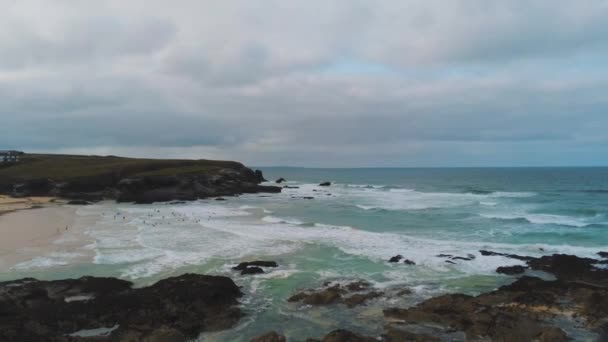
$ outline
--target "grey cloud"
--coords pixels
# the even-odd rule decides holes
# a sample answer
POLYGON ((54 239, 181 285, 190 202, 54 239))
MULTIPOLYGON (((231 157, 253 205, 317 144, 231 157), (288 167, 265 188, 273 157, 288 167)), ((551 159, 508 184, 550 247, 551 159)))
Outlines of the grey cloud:
POLYGON ((607 5, 603 2, 533 1, 394 1, 220 2, 182 1, 179 6, 163 1, 140 1, 75 4, 58 0, 56 8, 45 2, 19 1, 0 17, 0 145, 33 150, 107 153, 161 157, 167 153, 178 156, 241 159, 250 164, 283 164, 331 166, 501 164, 505 157, 513 163, 579 163, 602 162, 594 155, 608 154, 604 131, 608 124, 608 73, 606 66, 607 5), (380 72, 366 70, 367 65, 382 67, 380 72))

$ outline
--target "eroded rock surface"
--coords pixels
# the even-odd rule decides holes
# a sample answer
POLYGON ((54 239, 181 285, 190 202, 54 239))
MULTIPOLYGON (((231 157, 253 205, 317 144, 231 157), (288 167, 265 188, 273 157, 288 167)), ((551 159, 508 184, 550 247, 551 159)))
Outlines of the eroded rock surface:
MULTIPOLYGON (((561 326, 554 325, 556 319, 573 322, 573 325, 585 327, 589 331, 603 331, 602 327, 608 320, 608 270, 598 267, 599 260, 559 254, 537 258, 484 251, 482 255, 501 255, 525 261, 531 269, 552 273, 558 279, 549 281, 534 277, 524 276, 509 285, 503 286, 494 291, 476 296, 470 296, 462 294, 448 294, 427 300, 414 307, 405 309, 393 308, 384 310, 385 317, 397 322, 412 324, 437 324, 447 330, 462 331, 469 340, 486 339, 505 341, 566 341, 570 338, 561 326)), ((504 267, 519 274, 524 266, 504 267)))
POLYGON ((288 299, 289 302, 300 302, 309 305, 317 305, 344 304, 350 308, 366 303, 369 300, 382 296, 383 292, 374 291, 369 283, 362 281, 356 281, 345 285, 339 284, 325 284, 325 287, 318 289, 310 289, 297 293, 288 299))
POLYGON ((0 341, 78 341, 84 339, 82 332, 95 331, 105 332, 106 336, 94 337, 99 341, 182 341, 197 337, 200 332, 227 329, 236 324, 242 315, 237 300, 242 294, 231 278, 191 274, 184 275, 166 279, 144 288, 133 288, 130 282, 113 278, 86 277, 54 281, 41 281, 29 278, 0 283, 0 341))

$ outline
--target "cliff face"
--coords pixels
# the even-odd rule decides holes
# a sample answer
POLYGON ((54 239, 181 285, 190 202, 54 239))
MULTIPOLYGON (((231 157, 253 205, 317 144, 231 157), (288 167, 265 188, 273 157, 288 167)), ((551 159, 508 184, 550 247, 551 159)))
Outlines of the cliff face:
POLYGON ((202 160, 171 160, 137 159, 114 157, 47 155, 26 155, 21 162, 2 166, 0 170, 0 192, 14 196, 55 196, 69 199, 92 200, 112 199, 124 202, 149 203, 176 200, 194 200, 203 198, 261 192, 281 192, 279 187, 258 185, 264 180, 261 172, 252 170, 237 162, 202 160))

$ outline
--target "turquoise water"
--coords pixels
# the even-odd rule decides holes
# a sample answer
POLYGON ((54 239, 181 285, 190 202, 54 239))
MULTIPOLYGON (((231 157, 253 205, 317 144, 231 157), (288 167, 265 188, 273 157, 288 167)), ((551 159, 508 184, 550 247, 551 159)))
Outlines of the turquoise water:
POLYGON ((77 214, 98 218, 86 231, 91 242, 77 250, 56 251, 0 272, 1 280, 29 276, 51 279, 89 275, 115 276, 129 279, 142 286, 168 276, 189 272, 220 274, 231 276, 243 289, 242 307, 247 315, 238 326, 229 331, 202 334, 201 340, 228 341, 247 341, 251 337, 269 330, 280 330, 294 340, 317 337, 338 327, 374 334, 381 332, 384 324, 382 308, 412 305, 424 299, 446 292, 478 293, 489 290, 512 280, 493 271, 499 266, 519 263, 502 257, 482 257, 477 251, 484 249, 530 255, 565 253, 590 256, 601 250, 608 250, 608 168, 460 169, 333 169, 263 168, 266 179, 286 178, 292 188, 273 195, 253 194, 221 201, 208 200, 179 204, 138 205, 105 203, 79 208, 77 214), (389 295, 353 309, 342 306, 306 307, 285 301, 297 290, 319 286, 328 281, 346 281, 364 278, 389 295), (254 259, 275 260, 282 266, 263 275, 241 276, 230 270, 235 263, 254 259), (463 256, 474 254, 475 260, 447 264, 435 255, 442 253, 463 256), (398 253, 416 262, 416 266, 388 264, 385 260, 398 253), (390 294, 405 287, 413 289, 412 295, 399 298, 390 294), (322 181, 334 182, 330 187, 317 186, 322 181))

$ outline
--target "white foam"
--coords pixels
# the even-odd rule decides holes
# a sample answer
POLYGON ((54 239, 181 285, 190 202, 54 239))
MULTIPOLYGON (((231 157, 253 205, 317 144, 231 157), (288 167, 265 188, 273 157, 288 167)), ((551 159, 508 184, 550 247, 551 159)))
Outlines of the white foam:
POLYGON ((82 257, 83 255, 79 253, 67 252, 54 252, 49 255, 42 257, 37 257, 27 261, 19 263, 10 268, 13 270, 17 270, 21 271, 35 269, 41 269, 60 266, 68 265, 78 258, 82 257))
POLYGON ((286 219, 273 216, 266 216, 262 218, 262 221, 270 223, 286 223, 295 225, 299 225, 303 224, 303 222, 295 219, 286 219))
MULTIPOLYGON (((322 245, 336 248, 351 256, 363 257, 384 264, 391 256, 402 254, 419 266, 409 267, 402 264, 387 266, 395 269, 384 274, 390 281, 399 281, 415 279, 432 279, 439 274, 447 276, 461 276, 465 274, 493 274, 497 266, 517 264, 516 260, 498 256, 482 257, 477 250, 485 249, 514 254, 538 256, 542 247, 546 253, 566 253, 592 257, 597 250, 607 249, 564 246, 492 244, 480 242, 420 239, 389 232, 372 232, 344 226, 335 226, 319 223, 304 226, 299 220, 268 215, 261 217, 245 211, 238 203, 213 204, 203 202, 193 205, 156 207, 139 211, 129 211, 133 216, 130 222, 115 221, 110 217, 94 226, 88 233, 95 238, 95 263, 117 265, 123 277, 138 278, 151 276, 189 265, 203 266, 214 260, 237 260, 252 257, 269 257, 291 253, 309 245, 322 245), (463 256, 474 253, 477 257, 470 261, 457 261, 456 265, 447 264, 444 259, 435 256, 442 253, 463 256)), ((371 198, 376 199, 376 194, 398 196, 431 196, 432 201, 437 201, 437 194, 427 195, 413 190, 389 191, 368 188, 349 190, 341 189, 343 197, 346 191, 372 193, 371 198)), ((467 200, 478 200, 479 195, 451 194, 447 198, 453 199, 462 196, 467 200)), ((270 273, 261 277, 287 276, 296 269, 286 272, 270 273)), ((327 274, 333 274, 334 270, 327 270, 327 274)), ((130 209, 126 207, 121 209, 126 212, 130 209)))
POLYGON ((534 224, 548 224, 578 227, 584 227, 592 223, 583 218, 578 218, 569 216, 548 214, 517 213, 512 213, 508 214, 504 213, 481 213, 480 216, 487 218, 494 219, 511 220, 522 219, 534 224))

